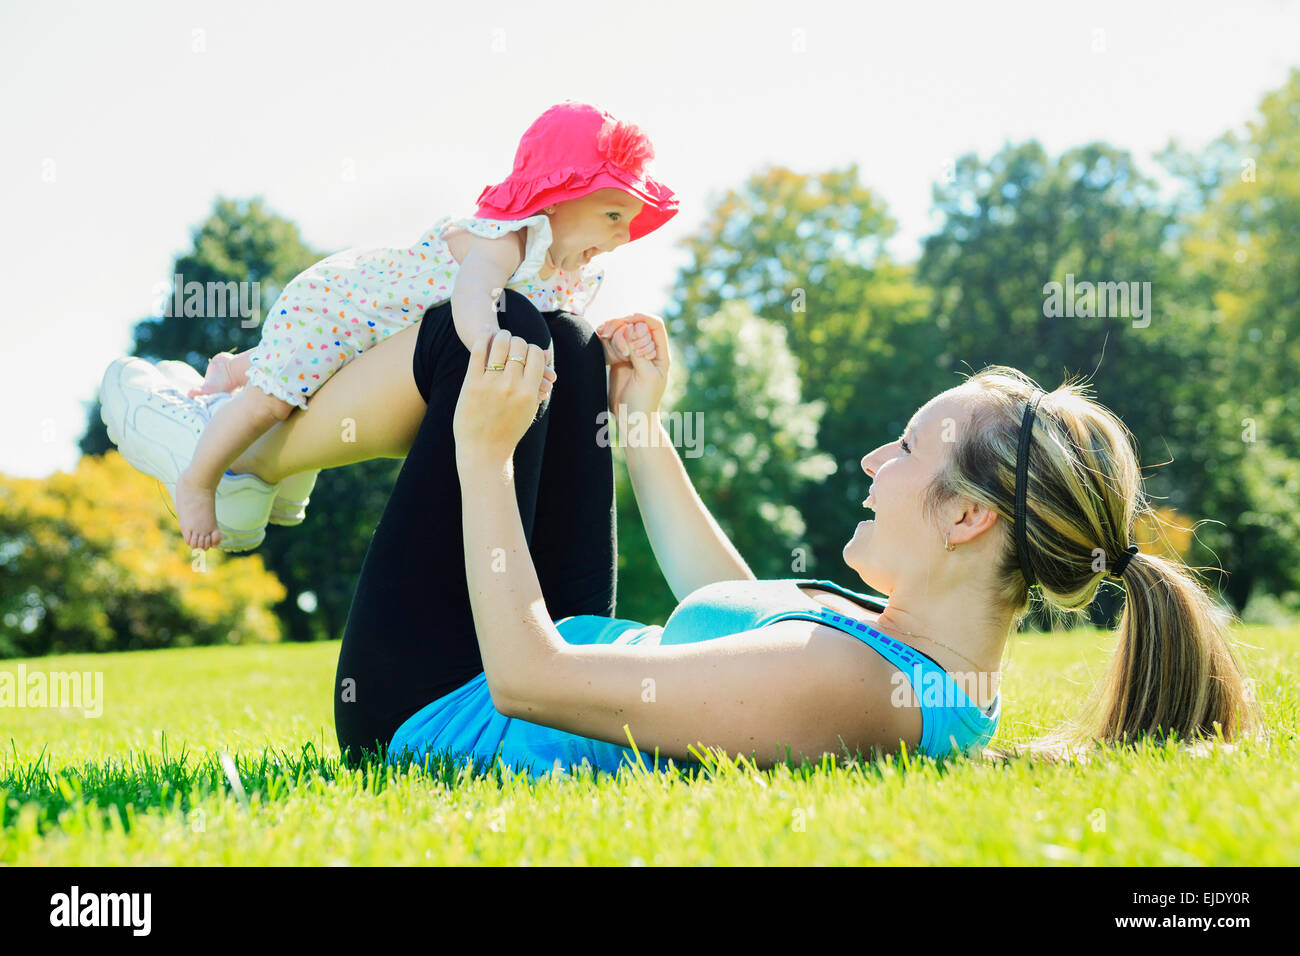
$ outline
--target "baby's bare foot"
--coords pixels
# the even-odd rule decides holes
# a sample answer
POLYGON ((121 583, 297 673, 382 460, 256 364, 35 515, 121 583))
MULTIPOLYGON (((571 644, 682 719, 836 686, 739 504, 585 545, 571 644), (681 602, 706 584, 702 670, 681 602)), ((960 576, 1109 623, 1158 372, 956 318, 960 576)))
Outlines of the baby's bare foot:
POLYGON ((209 361, 203 385, 198 388, 192 388, 187 393, 187 397, 194 397, 201 394, 210 394, 222 392, 234 392, 240 387, 240 383, 236 382, 232 367, 235 357, 230 352, 223 352, 216 355, 209 361))
POLYGON ((175 502, 182 535, 191 548, 207 549, 216 546, 221 539, 215 512, 215 489, 203 487, 195 482, 186 472, 178 477, 175 494, 175 502))

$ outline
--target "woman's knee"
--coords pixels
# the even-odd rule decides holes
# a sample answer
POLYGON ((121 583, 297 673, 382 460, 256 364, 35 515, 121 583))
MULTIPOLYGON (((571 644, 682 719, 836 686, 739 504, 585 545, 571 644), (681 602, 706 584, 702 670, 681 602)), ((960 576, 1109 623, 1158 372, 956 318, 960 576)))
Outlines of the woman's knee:
POLYGON ((605 387, 605 361, 603 347, 591 326, 582 318, 566 312, 560 311, 549 314, 549 327, 554 348, 556 371, 565 370, 567 381, 576 381, 579 377, 599 381, 602 395, 605 387))
MULTIPOLYGON (((463 377, 470 351, 461 340, 455 327, 450 300, 426 310, 414 346, 411 365, 415 382, 423 400, 428 404, 434 382, 448 375, 463 377)), ((499 327, 545 349, 551 346, 551 335, 544 317, 527 297, 512 289, 505 289, 497 304, 496 319, 499 327)))
POLYGON ((521 293, 511 289, 505 289, 498 303, 497 320, 501 329, 523 338, 531 344, 536 344, 544 350, 551 346, 551 334, 545 319, 534 303, 521 293))

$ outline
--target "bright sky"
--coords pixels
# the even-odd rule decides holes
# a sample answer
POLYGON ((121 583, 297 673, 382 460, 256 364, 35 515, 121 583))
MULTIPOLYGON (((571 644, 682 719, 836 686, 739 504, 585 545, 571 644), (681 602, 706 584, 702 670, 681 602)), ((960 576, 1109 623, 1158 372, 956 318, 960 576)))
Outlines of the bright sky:
POLYGON ((1262 94, 1281 85, 1300 57, 1300 6, 1291 0, 1233 2, 937 3, 655 1, 632 4, 369 2, 81 2, 6 0, 0 8, 0 244, 5 366, 0 383, 0 473, 34 476, 74 467, 86 412, 106 365, 129 347, 131 326, 153 309, 153 292, 220 196, 263 196, 272 210, 297 222, 309 244, 327 253, 351 246, 405 245, 442 215, 470 215, 480 189, 507 176, 521 132, 546 108, 567 98, 592 103, 646 129, 657 147, 652 173, 677 192, 682 210, 666 227, 605 257, 607 281, 588 318, 594 322, 635 310, 661 311, 675 271, 686 259, 676 243, 704 219, 707 203, 767 163, 813 173, 856 161, 902 227, 891 251, 910 260, 930 227, 931 188, 950 159, 971 149, 986 157, 1006 142, 1036 137, 1053 153, 1098 138, 1127 149, 1144 161, 1172 139, 1196 148, 1250 118, 1262 94))

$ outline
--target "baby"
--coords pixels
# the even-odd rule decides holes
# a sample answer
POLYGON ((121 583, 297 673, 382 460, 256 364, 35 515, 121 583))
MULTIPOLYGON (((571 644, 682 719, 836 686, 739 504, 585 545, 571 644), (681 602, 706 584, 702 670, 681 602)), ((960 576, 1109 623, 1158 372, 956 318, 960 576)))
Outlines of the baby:
MULTIPOLYGON (((455 331, 468 350, 483 333, 498 331, 497 307, 507 287, 526 295, 541 311, 564 310, 582 316, 604 280, 602 271, 590 265, 595 257, 660 227, 678 211, 673 192, 647 176, 643 167, 654 155, 649 139, 637 128, 587 105, 567 101, 546 111, 522 137, 510 178, 481 192, 475 217, 443 217, 411 247, 343 251, 327 257, 287 284, 262 325, 260 345, 242 354, 221 353, 210 361, 203 386, 188 393, 235 392, 207 422, 190 465, 177 478, 174 498, 182 534, 191 547, 206 549, 221 543, 215 505, 216 488, 228 468, 256 439, 298 408, 340 367, 385 338, 420 320, 426 310, 450 300, 455 331)), ((653 343, 620 328, 612 342, 621 354, 634 347, 653 358, 653 343)), ((539 403, 556 379, 550 354, 539 403)))

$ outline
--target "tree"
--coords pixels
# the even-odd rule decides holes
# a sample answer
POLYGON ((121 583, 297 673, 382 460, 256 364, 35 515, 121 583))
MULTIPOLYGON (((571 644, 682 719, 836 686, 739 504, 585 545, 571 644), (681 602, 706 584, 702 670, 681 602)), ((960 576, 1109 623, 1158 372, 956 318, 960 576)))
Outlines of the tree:
POLYGON ((1197 157, 1169 148, 1164 159, 1178 170, 1186 186, 1179 249, 1186 315, 1193 316, 1211 358, 1203 375, 1189 376, 1195 429, 1183 452, 1196 475, 1195 490, 1204 514, 1216 521, 1204 531, 1199 556, 1222 563, 1229 573, 1225 586, 1237 607, 1266 592, 1279 596, 1294 609, 1300 608, 1300 519, 1295 508, 1300 493, 1300 243, 1300 69, 1293 69, 1285 85, 1265 96, 1244 134, 1227 133, 1197 157))
POLYGON ((1172 213, 1158 202, 1155 184, 1139 172, 1129 154, 1098 142, 1072 150, 1053 160, 1033 141, 1004 149, 985 163, 970 154, 958 159, 952 182, 935 186, 934 199, 943 224, 925 241, 917 275, 935 291, 932 320, 944 347, 943 365, 952 373, 996 363, 1018 368, 1051 390, 1069 373, 1088 373, 1102 401, 1123 418, 1139 438, 1155 438, 1172 414, 1173 382, 1186 372, 1185 355, 1169 347, 1171 328, 1181 320, 1165 305, 1171 264, 1163 244, 1174 223, 1172 213), (1084 282, 1114 294, 1086 296, 1084 282), (1054 283, 1062 287, 1060 300, 1048 288, 1054 283))
POLYGON ((0 657, 280 640, 281 629, 270 607, 285 597, 285 589, 257 555, 236 560, 214 550, 195 557, 175 531, 173 519, 154 482, 134 470, 115 450, 100 456, 84 456, 73 473, 58 472, 45 479, 0 478, 0 567, 4 585, 0 593, 0 657))
POLYGON ((940 345, 928 321, 927 292, 914 283, 911 268, 891 261, 884 244, 897 228, 880 201, 860 180, 856 164, 844 170, 806 176, 778 167, 761 170, 717 202, 699 232, 684 242, 692 257, 676 279, 667 318, 675 334, 690 346, 697 317, 717 313, 728 303, 745 303, 754 313, 785 326, 788 346, 796 360, 804 400, 825 405, 818 432, 818 447, 832 457, 835 470, 822 482, 806 482, 790 502, 806 521, 807 577, 834 577, 844 569, 840 552, 861 509, 868 481, 859 464, 866 453, 897 436, 918 405, 938 390, 940 345))
MULTIPOLYGON (((758 578, 804 577, 802 555, 807 528, 796 504, 806 486, 820 484, 833 468, 831 457, 817 450, 817 434, 824 403, 803 401, 796 361, 787 344, 784 326, 754 315, 744 302, 732 302, 694 324, 692 342, 672 351, 684 371, 671 377, 662 418, 701 498, 758 578)), ((675 604, 653 559, 643 527, 634 527, 631 490, 627 485, 619 531, 620 551, 619 616, 660 624, 675 604)), ((648 440, 649 432, 628 416, 613 415, 615 448, 637 440, 648 440)))

